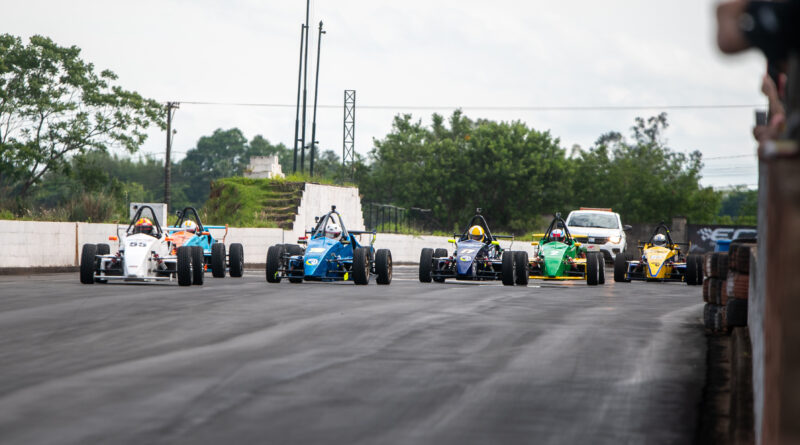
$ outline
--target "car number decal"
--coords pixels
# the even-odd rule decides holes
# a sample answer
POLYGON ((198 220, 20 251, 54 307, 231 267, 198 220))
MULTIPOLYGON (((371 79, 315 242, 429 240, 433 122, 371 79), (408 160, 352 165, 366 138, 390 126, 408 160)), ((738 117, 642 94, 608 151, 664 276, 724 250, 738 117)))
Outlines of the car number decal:
POLYGON ((316 247, 309 249, 310 254, 311 253, 320 253, 325 252, 326 249, 324 248, 316 247))
POLYGON ((475 249, 464 249, 460 252, 463 254, 471 254, 475 252, 477 250, 475 249))

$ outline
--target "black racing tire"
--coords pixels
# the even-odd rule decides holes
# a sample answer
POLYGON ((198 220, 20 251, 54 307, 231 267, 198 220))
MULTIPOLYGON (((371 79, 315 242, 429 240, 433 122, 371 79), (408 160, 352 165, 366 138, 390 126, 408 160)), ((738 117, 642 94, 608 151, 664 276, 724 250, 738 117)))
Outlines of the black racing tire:
POLYGON ((354 250, 352 268, 353 280, 356 285, 366 285, 369 283, 370 275, 369 247, 359 247, 354 250))
POLYGON ((433 255, 434 258, 443 258, 448 257, 448 253, 447 249, 443 248, 436 248, 433 255))
POLYGON ((740 326, 747 326, 748 300, 736 298, 730 298, 727 302, 725 309, 727 312, 727 325, 731 327, 740 326))
MULTIPOLYGON (((718 268, 720 252, 716 252, 711 255, 710 266, 711 273, 710 276, 713 277, 718 278, 720 277, 718 268)), ((730 260, 732 263, 735 259, 731 256, 730 260)))
POLYGON ((597 253, 598 257, 598 265, 599 271, 598 280, 598 284, 605 284, 605 258, 603 254, 601 253, 597 253))
POLYGON ((212 276, 216 278, 224 278, 226 274, 226 246, 222 243, 214 243, 211 247, 211 261, 212 276))
POLYGON ((94 284, 94 275, 96 270, 97 258, 96 260, 97 250, 97 246, 93 244, 84 244, 82 248, 80 267, 80 282, 83 284, 94 284))
POLYGON ((529 259, 527 251, 518 251, 513 254, 515 254, 515 269, 516 276, 515 283, 518 285, 527 286, 529 281, 529 272, 528 268, 529 264, 529 259))
POLYGON ((514 286, 516 279, 516 272, 515 257, 514 252, 510 251, 504 251, 502 256, 502 260, 501 273, 502 284, 508 286, 514 286))
POLYGON ((187 246, 182 246, 177 249, 177 272, 178 284, 181 286, 190 286, 192 283, 192 258, 191 247, 187 246))
POLYGON ((630 282, 626 275, 628 267, 628 256, 623 252, 621 252, 616 255, 614 262, 614 282, 630 282))
POLYGON ((720 253, 717 261, 718 261, 717 269, 718 277, 723 280, 727 279, 728 273, 730 269, 730 255, 727 253, 720 253))
POLYGON ((110 254, 110 247, 108 244, 104 243, 99 243, 101 244, 97 244, 97 255, 106 255, 110 254))
POLYGON ((392 278, 392 259, 391 252, 387 249, 378 249, 375 256, 375 269, 377 276, 376 283, 380 285, 390 285, 392 278))
POLYGON ((285 252, 292 256, 299 255, 304 255, 304 250, 300 245, 294 244, 284 244, 285 252))
POLYGON ((698 273, 702 273, 698 269, 697 255, 688 255, 686 259, 686 264, 684 281, 685 281, 687 285, 696 285, 698 280, 698 273))
POLYGON ((587 254, 586 259, 586 279, 587 285, 595 285, 599 284, 600 262, 596 254, 587 254))
POLYGON ((203 285, 204 281, 205 270, 204 259, 204 252, 202 246, 191 246, 192 281, 192 285, 203 285))
POLYGON ((419 266, 419 281, 425 283, 430 283, 432 280, 431 274, 433 266, 433 260, 434 250, 430 248, 423 248, 421 252, 419 266))
POLYGON ((229 273, 231 277, 239 278, 243 276, 244 266, 244 257, 243 248, 242 244, 238 243, 234 243, 230 245, 229 256, 229 273))
POLYGON ((280 283, 282 278, 279 273, 279 270, 281 266, 284 249, 283 245, 273 245, 268 248, 266 259, 266 281, 270 283, 280 283))

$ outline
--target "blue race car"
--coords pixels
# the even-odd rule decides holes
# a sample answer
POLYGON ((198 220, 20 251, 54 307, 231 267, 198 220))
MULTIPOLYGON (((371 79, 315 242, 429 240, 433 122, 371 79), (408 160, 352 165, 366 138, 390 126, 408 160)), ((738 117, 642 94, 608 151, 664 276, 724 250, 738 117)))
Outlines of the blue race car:
POLYGON ((178 219, 174 226, 167 227, 167 231, 171 240, 176 247, 185 246, 190 246, 194 249, 202 251, 204 262, 204 269, 211 271, 213 277, 224 278, 227 270, 231 277, 242 277, 244 266, 243 246, 239 243, 230 244, 230 251, 226 253, 226 248, 224 241, 228 230, 228 226, 204 226, 197 211, 192 207, 187 207, 180 211, 176 212, 178 219), (221 241, 214 238, 209 230, 226 230, 221 241))
POLYGON ((310 231, 305 232, 305 236, 299 239, 299 243, 306 244, 306 248, 292 244, 277 244, 269 247, 266 260, 266 281, 272 283, 279 283, 282 278, 288 278, 291 283, 300 283, 304 281, 351 281, 359 285, 365 285, 369 283, 371 275, 376 275, 376 284, 389 285, 392 278, 392 261, 391 252, 387 249, 373 249, 376 231, 348 231, 345 227, 340 214, 336 211, 336 206, 332 206, 332 210, 317 220, 316 226, 310 231), (372 235, 369 246, 363 246, 357 241, 356 235, 372 235))
POLYGON ((455 235, 449 242, 455 244, 456 248, 452 255, 448 255, 447 249, 442 248, 438 249, 424 248, 421 252, 419 267, 419 282, 443 282, 448 278, 454 278, 458 280, 502 280, 503 285, 527 285, 529 276, 527 272, 528 254, 524 251, 514 251, 501 249, 498 239, 509 239, 513 240, 513 236, 492 235, 485 219, 481 214, 481 208, 476 213, 461 236, 455 235))

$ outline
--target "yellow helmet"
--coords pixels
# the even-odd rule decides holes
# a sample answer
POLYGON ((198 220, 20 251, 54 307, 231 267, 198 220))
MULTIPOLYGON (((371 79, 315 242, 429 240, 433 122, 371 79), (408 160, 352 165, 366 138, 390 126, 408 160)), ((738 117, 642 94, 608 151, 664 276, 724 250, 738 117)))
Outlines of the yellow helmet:
POLYGON ((468 231, 469 239, 479 241, 483 241, 485 237, 485 233, 483 228, 482 227, 478 225, 473 225, 468 231))

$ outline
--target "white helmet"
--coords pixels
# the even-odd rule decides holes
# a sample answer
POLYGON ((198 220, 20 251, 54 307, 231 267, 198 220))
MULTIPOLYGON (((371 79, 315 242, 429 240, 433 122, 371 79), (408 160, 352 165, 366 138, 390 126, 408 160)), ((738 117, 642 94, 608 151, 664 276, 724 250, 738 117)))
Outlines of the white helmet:
POLYGON ((667 241, 665 235, 663 234, 657 234, 653 239, 653 245, 656 246, 665 246, 667 241))
POLYGON ((340 237, 342 232, 340 227, 337 224, 333 223, 327 226, 325 230, 325 234, 328 238, 335 239, 340 237))
POLYGON ((194 233, 197 229, 197 225, 194 221, 190 220, 186 220, 182 225, 183 230, 189 232, 194 233))

